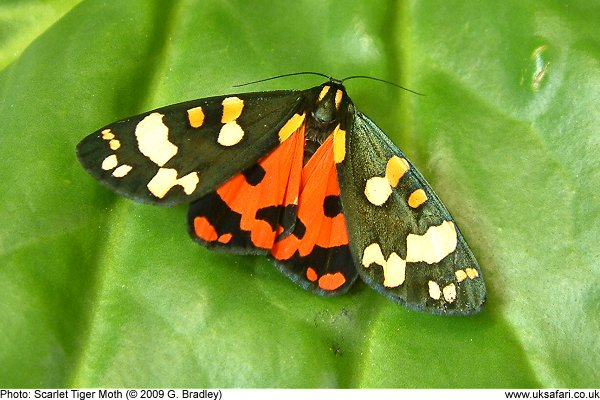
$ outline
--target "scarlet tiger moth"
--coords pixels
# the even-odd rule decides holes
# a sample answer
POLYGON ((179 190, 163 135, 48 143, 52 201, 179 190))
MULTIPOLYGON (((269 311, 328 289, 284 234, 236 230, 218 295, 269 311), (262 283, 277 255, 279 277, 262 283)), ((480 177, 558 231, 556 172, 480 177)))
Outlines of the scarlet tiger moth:
POLYGON ((303 287, 321 295, 338 295, 346 292, 358 277, 385 296, 411 309, 439 314, 471 314, 481 310, 485 302, 486 292, 480 267, 451 216, 423 177, 405 156, 370 119, 355 108, 341 80, 329 78, 326 83, 309 89, 246 93, 200 99, 167 106, 107 125, 82 140, 76 148, 79 160, 91 175, 110 189, 132 200, 159 205, 189 203, 188 224, 190 235, 199 243, 213 249, 244 254, 266 254, 284 274, 303 287))

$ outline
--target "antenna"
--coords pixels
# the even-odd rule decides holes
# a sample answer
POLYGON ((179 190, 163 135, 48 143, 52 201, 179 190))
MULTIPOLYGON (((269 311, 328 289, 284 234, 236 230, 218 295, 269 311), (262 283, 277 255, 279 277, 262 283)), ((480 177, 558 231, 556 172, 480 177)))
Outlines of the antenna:
POLYGON ((304 72, 299 72, 283 74, 272 77, 267 78, 242 84, 234 85, 232 86, 235 87, 240 87, 258 83, 264 82, 281 78, 286 77, 301 75, 313 75, 320 76, 332 81, 338 81, 333 78, 324 74, 316 72, 308 71, 302 71, 304 72))
POLYGON ((341 84, 346 81, 359 78, 372 80, 388 84, 420 96, 425 96, 424 94, 417 92, 402 86, 393 82, 378 78, 368 76, 360 75, 356 75, 347 77, 341 80, 336 79, 332 77, 322 73, 310 71, 301 71, 303 72, 298 72, 283 74, 242 84, 233 85, 233 87, 241 87, 245 86, 277 79, 285 77, 295 76, 302 75, 313 75, 322 77, 328 79, 329 81, 341 84))
POLYGON ((357 75, 353 76, 347 77, 341 80, 342 83, 348 80, 355 79, 359 78, 372 80, 389 84, 396 87, 407 91, 417 95, 424 96, 426 96, 424 94, 417 92, 402 86, 393 82, 378 78, 368 76, 360 75, 357 75))

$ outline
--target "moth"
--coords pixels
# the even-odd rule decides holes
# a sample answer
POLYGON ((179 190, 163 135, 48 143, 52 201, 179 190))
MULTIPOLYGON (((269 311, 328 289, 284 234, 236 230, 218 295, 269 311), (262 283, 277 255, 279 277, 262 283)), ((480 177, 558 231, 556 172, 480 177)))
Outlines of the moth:
POLYGON ((485 303, 486 291, 480 267, 449 212, 417 169, 372 120, 357 109, 348 95, 342 81, 330 78, 322 85, 304 90, 286 90, 245 93, 205 98, 163 107, 107 125, 83 139, 76 148, 80 162, 93 177, 113 191, 135 201, 165 206, 189 203, 187 222, 190 235, 197 242, 211 249, 242 254, 266 254, 279 270, 300 286, 317 294, 329 296, 345 293, 359 277, 368 285, 390 299, 411 309, 438 314, 469 314, 479 312, 485 303))

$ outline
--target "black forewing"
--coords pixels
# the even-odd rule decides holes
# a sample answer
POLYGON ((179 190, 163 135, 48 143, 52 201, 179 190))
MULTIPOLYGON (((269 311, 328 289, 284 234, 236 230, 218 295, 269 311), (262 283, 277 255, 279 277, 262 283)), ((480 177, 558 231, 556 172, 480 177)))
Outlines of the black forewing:
POLYGON ((338 170, 343 208, 347 221, 351 250, 360 275, 365 282, 391 299, 412 309, 444 314, 467 314, 479 311, 485 301, 485 288, 478 263, 466 243, 447 210, 423 177, 407 159, 410 168, 392 191, 391 195, 383 205, 377 206, 371 203, 364 194, 367 180, 375 176, 384 176, 388 160, 393 156, 407 158, 370 119, 351 106, 349 111, 351 120, 346 142, 346 153, 344 161, 338 165, 338 170), (456 228, 456 249, 438 262, 407 262, 405 268, 405 281, 397 287, 384 287, 384 275, 382 266, 375 264, 365 267, 363 261, 365 249, 374 243, 378 244, 386 261, 394 252, 405 261, 407 257, 407 238, 409 234, 424 235, 430 227, 439 225, 450 220, 456 228), (428 200, 416 209, 407 205, 407 199, 412 192, 419 188, 424 190, 428 200), (430 282, 440 288, 439 300, 431 297, 430 282), (463 277, 466 270, 472 276, 476 273, 477 277, 463 277), (452 301, 451 289, 457 293, 452 301), (442 293, 447 286, 448 293, 442 293))
POLYGON ((107 125, 82 140, 77 147, 78 158, 91 175, 113 191, 137 201, 161 205, 171 205, 191 201, 214 190, 232 176, 256 163, 259 158, 267 153, 279 144, 277 132, 303 102, 302 91, 273 91, 220 96, 190 101, 164 107, 107 125), (145 118, 154 113, 163 115, 162 121, 168 129, 168 140, 177 148, 177 152, 165 165, 159 166, 143 154, 139 149, 135 133, 136 127, 145 118), (243 140, 233 146, 224 146, 216 142, 219 132, 223 125, 221 121, 224 98, 235 96, 244 101, 243 113, 235 120, 244 132, 243 140), (196 171, 200 180, 191 194, 186 194, 181 186, 175 185, 160 199, 149 191, 147 185, 156 175, 160 168, 176 170, 178 179, 196 171), (114 167, 107 171, 102 168, 103 161, 114 153, 117 157, 119 165, 127 165, 132 168, 124 177, 113 177, 114 167), (188 118, 188 110, 201 106, 205 120, 200 128, 192 128, 188 118), (119 149, 110 149, 109 141, 102 137, 107 128, 119 142, 119 149))

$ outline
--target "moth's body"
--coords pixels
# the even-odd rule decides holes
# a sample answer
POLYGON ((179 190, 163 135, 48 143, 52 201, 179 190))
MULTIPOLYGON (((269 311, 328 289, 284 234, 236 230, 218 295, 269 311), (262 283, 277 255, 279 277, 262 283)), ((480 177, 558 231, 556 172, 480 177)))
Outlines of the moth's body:
POLYGON ((365 282, 393 300, 413 309, 444 314, 467 314, 479 311, 485 300, 485 289, 478 264, 449 214, 425 180, 403 154, 370 119, 355 108, 340 80, 331 80, 323 85, 302 91, 283 91, 242 94, 201 99, 166 107, 109 125, 86 138, 77 146, 80 160, 91 174, 111 189, 135 200, 162 205, 189 203, 188 224, 190 233, 197 242, 214 249, 246 254, 266 253, 283 272, 302 287, 322 295, 335 295, 345 293, 359 275, 365 282))

